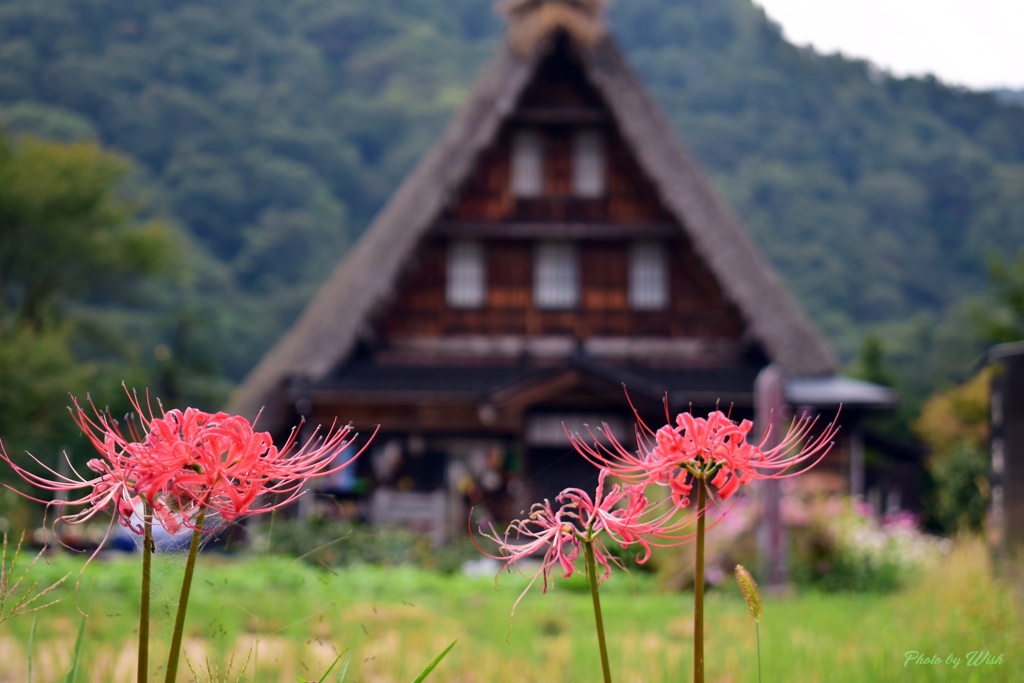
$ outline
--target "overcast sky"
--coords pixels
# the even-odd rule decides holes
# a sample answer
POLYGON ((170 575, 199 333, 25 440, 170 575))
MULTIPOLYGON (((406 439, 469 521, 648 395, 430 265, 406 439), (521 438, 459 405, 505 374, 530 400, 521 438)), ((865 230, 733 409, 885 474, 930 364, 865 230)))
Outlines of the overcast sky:
POLYGON ((811 45, 822 53, 841 52, 847 56, 867 59, 883 69, 899 76, 933 74, 945 82, 980 89, 1001 87, 1024 88, 1024 0, 754 0, 780 25, 789 41, 798 45, 811 45))

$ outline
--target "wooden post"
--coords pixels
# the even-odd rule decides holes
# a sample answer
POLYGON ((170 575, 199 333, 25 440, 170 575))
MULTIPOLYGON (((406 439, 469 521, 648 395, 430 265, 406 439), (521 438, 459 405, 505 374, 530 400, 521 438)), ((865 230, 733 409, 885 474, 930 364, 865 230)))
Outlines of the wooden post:
MULTIPOLYGON (((782 587, 788 582, 787 549, 787 540, 781 516, 781 482, 777 480, 759 481, 759 501, 762 507, 761 524, 758 533, 758 548, 763 569, 762 574, 767 587, 782 587)), ((770 364, 760 372, 755 381, 755 429, 760 437, 771 427, 769 438, 762 446, 769 448, 777 444, 780 437, 784 432, 783 422, 785 418, 784 380, 781 369, 770 364)))

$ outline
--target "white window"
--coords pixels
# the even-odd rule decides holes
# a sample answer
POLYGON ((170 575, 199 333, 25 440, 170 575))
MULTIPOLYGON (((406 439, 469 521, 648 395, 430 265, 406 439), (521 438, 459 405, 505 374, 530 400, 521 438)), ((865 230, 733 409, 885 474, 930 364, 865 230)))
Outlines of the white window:
POLYGON ((483 306, 486 296, 484 253, 481 243, 472 241, 454 241, 449 244, 447 258, 447 275, 446 300, 449 306, 457 308, 473 308, 483 306))
POLYGON ((538 243, 535 254, 534 275, 534 303, 541 308, 570 308, 576 306, 579 300, 579 285, 577 253, 574 244, 557 242, 538 243))
POLYGON ((539 130, 533 129, 523 129, 515 133, 512 142, 512 157, 511 161, 512 189, 514 195, 520 197, 537 197, 543 195, 544 183, 544 159, 543 138, 539 130))
POLYGON ((577 132, 573 137, 573 163, 572 170, 573 194, 582 197, 599 197, 605 192, 606 176, 605 171, 606 167, 603 140, 598 130, 594 129, 584 129, 577 132))
POLYGON ((633 244, 630 250, 629 271, 629 301, 632 308, 642 310, 656 310, 665 308, 669 302, 667 258, 663 247, 657 243, 642 242, 633 244))

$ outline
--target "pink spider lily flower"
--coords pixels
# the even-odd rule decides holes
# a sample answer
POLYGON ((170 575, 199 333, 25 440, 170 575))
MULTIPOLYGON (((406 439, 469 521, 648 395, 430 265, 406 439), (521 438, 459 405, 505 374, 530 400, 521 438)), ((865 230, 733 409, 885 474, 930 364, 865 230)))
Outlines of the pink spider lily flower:
POLYGON ((589 440, 579 433, 566 433, 575 450, 596 467, 608 471, 616 478, 628 484, 645 486, 655 482, 668 486, 673 500, 678 508, 689 506, 689 495, 692 489, 692 481, 687 471, 679 472, 678 466, 671 464, 684 462, 684 453, 681 446, 683 440, 671 426, 664 426, 655 433, 652 445, 649 434, 637 428, 637 441, 642 447, 634 451, 628 449, 619 442, 609 426, 605 424, 595 429, 588 427, 589 440))
POLYGON ((0 446, 0 459, 7 463, 18 476, 33 486, 65 497, 55 500, 43 500, 21 492, 6 484, 3 486, 30 500, 50 506, 56 505, 59 509, 57 521, 72 525, 88 522, 99 513, 113 508, 117 521, 141 535, 141 530, 134 527, 130 521, 137 504, 141 503, 141 499, 134 491, 134 486, 130 479, 130 473, 120 462, 103 459, 90 459, 85 466, 100 476, 87 479, 79 473, 65 456, 71 476, 60 473, 30 454, 30 458, 50 475, 52 479, 35 473, 14 462, 0 446), (68 514, 69 509, 79 511, 68 514), (85 492, 77 498, 78 492, 85 492))
MULTIPOLYGON (((20 478, 35 487, 57 495, 53 500, 43 500, 6 486, 26 498, 58 509, 54 522, 75 525, 88 522, 99 514, 112 508, 114 513, 111 524, 116 521, 138 535, 144 534, 141 525, 132 521, 144 501, 136 487, 138 472, 133 456, 142 447, 132 439, 138 438, 134 431, 125 436, 117 423, 100 415, 108 427, 101 435, 89 428, 91 421, 73 397, 74 407, 71 411, 73 418, 102 457, 90 459, 86 464, 87 469, 98 476, 85 476, 76 469, 67 455, 63 455, 69 475, 55 470, 31 454, 29 456, 46 474, 37 474, 16 463, 0 448, 0 459, 4 460, 20 478)), ((155 500, 150 502, 157 520, 173 533, 178 525, 174 514, 162 500, 155 500)))
POLYGON ((705 420, 684 412, 677 415, 674 426, 670 423, 654 431, 640 421, 637 430, 638 450, 631 451, 618 442, 607 425, 589 432, 592 442, 577 434, 569 434, 570 441, 576 450, 595 466, 608 469, 614 476, 629 484, 655 483, 669 488, 673 500, 678 507, 687 507, 695 479, 704 479, 714 488, 719 499, 727 500, 744 484, 757 480, 789 478, 815 466, 829 451, 838 429, 836 421, 831 422, 819 435, 813 435, 818 419, 801 416, 794 420, 777 445, 767 448, 771 435, 768 429, 758 445, 748 443, 747 438, 753 425, 748 419, 736 424, 722 411, 713 411, 705 420))
MULTIPOLYGON (((575 502, 564 503, 557 508, 553 506, 550 500, 545 499, 542 503, 534 503, 527 518, 511 522, 503 535, 499 536, 492 526, 490 533, 482 531, 482 535, 496 542, 502 555, 484 554, 504 562, 503 569, 507 569, 519 561, 533 556, 543 550, 544 554, 541 569, 537 577, 543 577, 543 591, 547 591, 549 575, 554 568, 560 566, 563 573, 563 578, 569 578, 576 569, 575 564, 582 538, 579 527, 579 516, 575 502), (521 542, 513 541, 513 537, 517 539, 528 539, 521 542)), ((560 494, 556 500, 560 502, 564 499, 560 494)))
POLYGON ((502 562, 502 572, 521 561, 543 554, 539 568, 513 605, 512 615, 521 600, 539 578, 542 582, 542 592, 547 592, 552 571, 560 567, 564 579, 583 569, 577 566, 583 543, 589 543, 594 551, 595 563, 601 574, 595 578, 599 584, 610 577, 612 565, 625 570, 623 562, 609 552, 604 540, 604 535, 624 548, 638 546, 637 562, 641 564, 649 560, 652 547, 676 546, 689 542, 695 534, 683 531, 692 526, 696 518, 696 513, 680 519, 676 507, 650 503, 645 495, 643 485, 606 485, 609 470, 602 470, 594 497, 579 488, 566 488, 556 498, 557 507, 548 500, 533 505, 528 517, 510 523, 504 534, 492 530, 479 532, 498 546, 498 554, 490 553, 480 547, 470 527, 471 537, 478 550, 486 556, 502 562))
MULTIPOLYGON (((503 534, 499 534, 492 526, 490 532, 480 531, 481 535, 498 545, 499 554, 492 554, 480 547, 470 529, 472 541, 483 555, 504 563, 499 574, 521 561, 533 558, 544 553, 539 568, 513 605, 512 616, 521 600, 538 579, 542 579, 542 594, 549 589, 551 571, 561 568, 563 578, 569 578, 577 571, 583 571, 577 564, 583 543, 590 543, 593 549, 596 564, 602 571, 598 579, 599 584, 610 577, 612 565, 625 569, 621 561, 609 552, 601 536, 605 533, 625 547, 633 544, 646 527, 628 514, 620 517, 611 508, 626 496, 631 499, 642 498, 642 492, 636 487, 626 489, 616 486, 611 496, 604 496, 602 490, 604 475, 594 499, 580 489, 571 488, 563 490, 556 498, 557 508, 548 500, 532 505, 529 517, 511 522, 503 534), (606 518, 612 526, 603 526, 606 518)), ((649 546, 645 545, 644 562, 649 555, 649 546)))
POLYGON ((90 460, 86 466, 100 476, 88 478, 71 468, 72 477, 59 473, 33 456, 29 456, 50 476, 36 474, 17 464, 0 449, 0 457, 25 481, 38 488, 62 495, 82 491, 80 496, 47 501, 24 496, 58 509, 57 521, 72 524, 86 523, 102 511, 113 509, 116 521, 140 536, 144 530, 132 519, 144 501, 149 505, 157 522, 173 535, 183 526, 196 530, 201 508, 230 522, 242 516, 266 512, 288 504, 303 494, 309 479, 330 475, 352 464, 363 450, 335 465, 336 456, 351 444, 350 427, 332 428, 321 438, 318 431, 300 446, 296 427, 281 448, 275 447, 268 432, 256 432, 246 418, 220 413, 206 413, 193 409, 155 412, 147 400, 145 409, 133 391, 129 396, 136 413, 127 420, 127 433, 118 422, 90 402, 92 416, 73 399, 72 417, 102 457, 90 460))
POLYGON ((734 494, 741 483, 746 483, 752 479, 754 473, 748 469, 736 469, 735 465, 757 459, 756 449, 745 440, 754 423, 745 419, 737 425, 722 411, 714 411, 705 418, 696 418, 690 413, 681 413, 676 416, 676 428, 666 426, 659 430, 659 435, 666 430, 673 432, 678 438, 674 440, 671 449, 666 448, 660 460, 662 467, 659 473, 660 480, 674 482, 683 479, 691 483, 694 478, 710 479, 710 484, 716 489, 721 500, 726 500, 734 494))
MULTIPOLYGON (((303 494, 308 481, 313 478, 331 475, 352 464, 362 451, 335 465, 336 456, 351 444, 350 427, 332 428, 321 438, 318 430, 300 447, 297 428, 293 429, 285 444, 279 449, 274 445, 269 432, 257 432, 247 419, 222 412, 208 413, 195 409, 160 411, 157 417, 148 401, 144 410, 134 392, 130 397, 144 435, 133 430, 134 441, 126 443, 113 420, 93 408, 97 418, 92 421, 78 405, 78 423, 101 452, 128 454, 135 476, 134 489, 157 510, 163 504, 175 511, 183 526, 195 529, 199 508, 217 514, 227 523, 247 515, 263 513, 287 505, 303 494), (258 500, 268 500, 267 504, 257 505, 258 500)), ((175 519, 163 520, 164 525, 176 526, 175 519)))
MULTIPOLYGON (((637 554, 636 561, 642 565, 649 560, 652 547, 666 547, 682 545, 694 539, 694 534, 688 530, 696 520, 696 514, 680 517, 676 507, 650 502, 646 495, 644 484, 623 485, 616 483, 606 489, 606 479, 611 473, 608 469, 601 469, 599 476, 599 483, 593 499, 585 492, 579 489, 568 489, 561 494, 568 500, 575 503, 584 521, 584 528, 591 529, 596 533, 602 531, 623 548, 638 545, 642 551, 637 554)), ((604 564, 606 578, 610 568, 604 564)))
POLYGON ((758 480, 783 479, 799 475, 818 464, 830 451, 839 428, 835 419, 816 436, 813 432, 819 418, 802 415, 792 421, 788 429, 775 446, 767 447, 773 437, 770 426, 757 445, 748 444, 745 439, 753 425, 748 419, 730 427, 725 423, 732 423, 723 413, 716 411, 705 422, 685 413, 678 415, 679 429, 694 435, 696 443, 700 443, 700 458, 705 461, 703 472, 723 500, 733 495, 740 485, 758 480))
MULTIPOLYGON (((513 605, 512 616, 521 600, 538 579, 542 579, 542 592, 547 593, 550 574, 556 567, 560 567, 564 578, 568 578, 577 570, 576 563, 583 538, 580 531, 577 505, 575 501, 566 502, 556 508, 546 499, 541 503, 534 503, 527 518, 510 522, 504 534, 499 534, 492 526, 489 532, 480 529, 479 534, 492 541, 498 546, 499 554, 492 554, 481 548, 477 542, 470 524, 470 534, 472 542, 483 555, 503 563, 501 571, 508 570, 519 562, 543 553, 540 567, 513 605)), ((555 500, 561 502, 563 497, 561 493, 555 500)))

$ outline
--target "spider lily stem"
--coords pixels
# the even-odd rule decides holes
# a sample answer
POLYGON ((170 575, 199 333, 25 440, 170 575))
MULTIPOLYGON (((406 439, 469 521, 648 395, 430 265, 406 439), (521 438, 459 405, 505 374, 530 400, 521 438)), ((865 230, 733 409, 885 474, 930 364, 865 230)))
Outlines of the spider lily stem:
POLYGON ((697 508, 698 512, 696 536, 695 542, 696 546, 694 613, 694 683, 704 683, 704 590, 705 568, 705 510, 707 498, 707 484, 705 478, 698 478, 696 482, 697 488, 697 508))
POLYGON ((599 596, 597 570, 593 545, 593 541, 583 541, 585 553, 586 567, 592 596, 600 655, 602 667, 604 683, 611 683, 611 675, 604 628, 599 596))
POLYGON ((182 642, 184 622, 196 560, 200 543, 203 525, 207 510, 205 505, 200 508, 193 532, 189 553, 184 570, 182 585, 168 660, 165 683, 174 683, 175 681, 182 642))
POLYGON ((138 668, 137 677, 138 683, 146 683, 148 679, 148 673, 150 600, 151 588, 153 538, 152 531, 152 511, 148 503, 144 503, 143 522, 142 574, 141 583, 138 659, 138 668))

